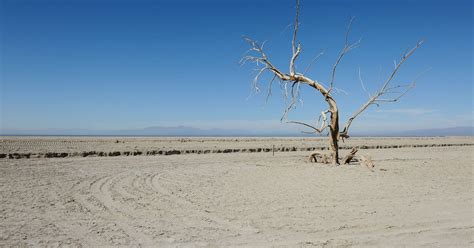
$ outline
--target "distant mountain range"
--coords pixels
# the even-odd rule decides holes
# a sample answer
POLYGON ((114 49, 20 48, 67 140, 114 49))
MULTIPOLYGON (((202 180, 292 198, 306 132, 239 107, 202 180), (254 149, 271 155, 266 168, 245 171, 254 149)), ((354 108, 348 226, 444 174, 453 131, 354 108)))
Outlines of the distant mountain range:
POLYGON ((449 128, 426 129, 414 130, 401 132, 402 136, 473 136, 474 132, 474 127, 453 127, 449 128))
MULTIPOLYGON (((140 129, 106 130, 74 129, 40 129, 32 130, 10 129, 4 129, 0 130, 0 135, 66 135, 105 136, 313 136, 298 132, 272 131, 270 130, 266 132, 231 129, 203 129, 183 126, 169 127, 154 126, 140 129)), ((453 127, 449 128, 425 129, 396 132, 354 132, 352 136, 473 136, 474 132, 474 127, 453 127)))
POLYGON ((238 135, 251 134, 242 130, 220 129, 203 129, 183 126, 169 127, 154 126, 138 129, 107 130, 77 129, 41 129, 31 130, 9 129, 3 129, 0 133, 3 135, 89 135, 93 136, 96 135, 111 136, 115 135, 124 136, 135 136, 133 135, 142 136, 222 136, 226 135, 231 136, 238 135))

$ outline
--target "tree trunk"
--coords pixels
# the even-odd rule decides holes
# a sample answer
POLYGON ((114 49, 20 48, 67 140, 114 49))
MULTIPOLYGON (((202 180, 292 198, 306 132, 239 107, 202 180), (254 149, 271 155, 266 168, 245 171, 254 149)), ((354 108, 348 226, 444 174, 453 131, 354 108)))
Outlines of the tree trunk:
POLYGON ((339 163, 339 156, 338 149, 339 151, 338 140, 338 128, 337 123, 335 127, 334 128, 331 124, 330 129, 330 145, 332 162, 333 164, 338 165, 339 163))
POLYGON ((330 106, 330 110, 331 116, 329 128, 330 128, 330 145, 332 162, 335 166, 339 164, 339 154, 338 152, 339 148, 338 144, 339 134, 339 119, 337 106, 335 101, 331 98, 327 100, 330 106))

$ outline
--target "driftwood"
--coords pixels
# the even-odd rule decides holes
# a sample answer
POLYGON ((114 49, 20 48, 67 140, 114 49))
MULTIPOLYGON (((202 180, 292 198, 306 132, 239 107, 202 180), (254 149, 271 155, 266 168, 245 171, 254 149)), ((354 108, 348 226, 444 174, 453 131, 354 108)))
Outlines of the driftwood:
POLYGON ((370 157, 366 155, 360 155, 359 158, 361 165, 365 165, 368 169, 372 170, 375 166, 375 165, 370 157))
MULTIPOLYGON (((366 167, 372 171, 375 166, 375 165, 370 156, 366 155, 356 155, 359 149, 359 147, 353 147, 351 151, 342 159, 341 163, 345 165, 350 165, 351 163, 355 163, 359 162, 360 164, 361 165, 366 167)), ((318 152, 313 152, 309 157, 309 162, 319 163, 326 164, 330 164, 333 162, 333 158, 330 155, 318 152)))
POLYGON ((353 147, 350 153, 343 159, 342 164, 348 164, 352 161, 355 156, 355 155, 359 149, 358 147, 353 147))
POLYGON ((311 162, 318 163, 329 164, 333 162, 331 155, 323 154, 325 153, 313 152, 309 157, 309 161, 311 162))

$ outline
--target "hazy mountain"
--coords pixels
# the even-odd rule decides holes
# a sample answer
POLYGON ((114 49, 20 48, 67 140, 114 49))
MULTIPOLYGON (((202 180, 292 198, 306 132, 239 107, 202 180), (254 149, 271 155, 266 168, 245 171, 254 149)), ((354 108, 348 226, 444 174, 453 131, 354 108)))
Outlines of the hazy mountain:
POLYGON ((425 129, 413 130, 409 131, 401 132, 402 136, 473 136, 474 132, 474 127, 452 127, 450 128, 425 129))
POLYGON ((221 129, 203 129, 191 127, 181 126, 174 127, 170 127, 152 126, 154 127, 149 127, 141 129, 134 129, 111 131, 117 135, 147 135, 180 136, 210 136, 215 135, 219 136, 226 135, 241 135, 249 132, 243 130, 221 129))
POLYGON ((106 130, 77 129, 41 129, 31 130, 9 129, 2 129, 0 133, 3 135, 118 135, 131 136, 135 135, 140 136, 206 136, 238 135, 242 135, 246 134, 250 135, 252 133, 241 130, 219 129, 202 129, 191 127, 182 126, 172 127, 166 127, 155 126, 139 129, 106 130))
MULTIPOLYGON (((292 132, 272 131, 262 132, 245 130, 229 129, 203 129, 183 126, 169 127, 154 126, 140 129, 106 130, 72 129, 40 129, 32 130, 10 129, 2 129, 0 132, 1 135, 92 135, 104 135, 145 136, 313 136, 302 134, 298 131, 292 132)), ((354 132, 352 136, 474 136, 474 127, 452 127, 450 128, 426 129, 404 131, 400 132, 380 132, 376 133, 372 132, 354 132)))

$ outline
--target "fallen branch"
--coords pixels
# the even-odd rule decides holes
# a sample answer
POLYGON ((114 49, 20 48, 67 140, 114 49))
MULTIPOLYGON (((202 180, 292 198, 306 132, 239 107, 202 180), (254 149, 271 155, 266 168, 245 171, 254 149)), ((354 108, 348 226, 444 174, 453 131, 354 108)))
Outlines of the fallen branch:
POLYGON ((359 155, 360 159, 361 165, 365 165, 369 170, 373 171, 373 169, 375 166, 375 165, 370 157, 365 155, 359 155))
POLYGON ((350 153, 343 159, 342 164, 348 164, 352 161, 359 149, 358 147, 353 147, 350 153))
POLYGON ((309 157, 309 161, 311 162, 318 163, 328 164, 332 163, 332 156, 325 154, 317 152, 313 152, 309 157))

